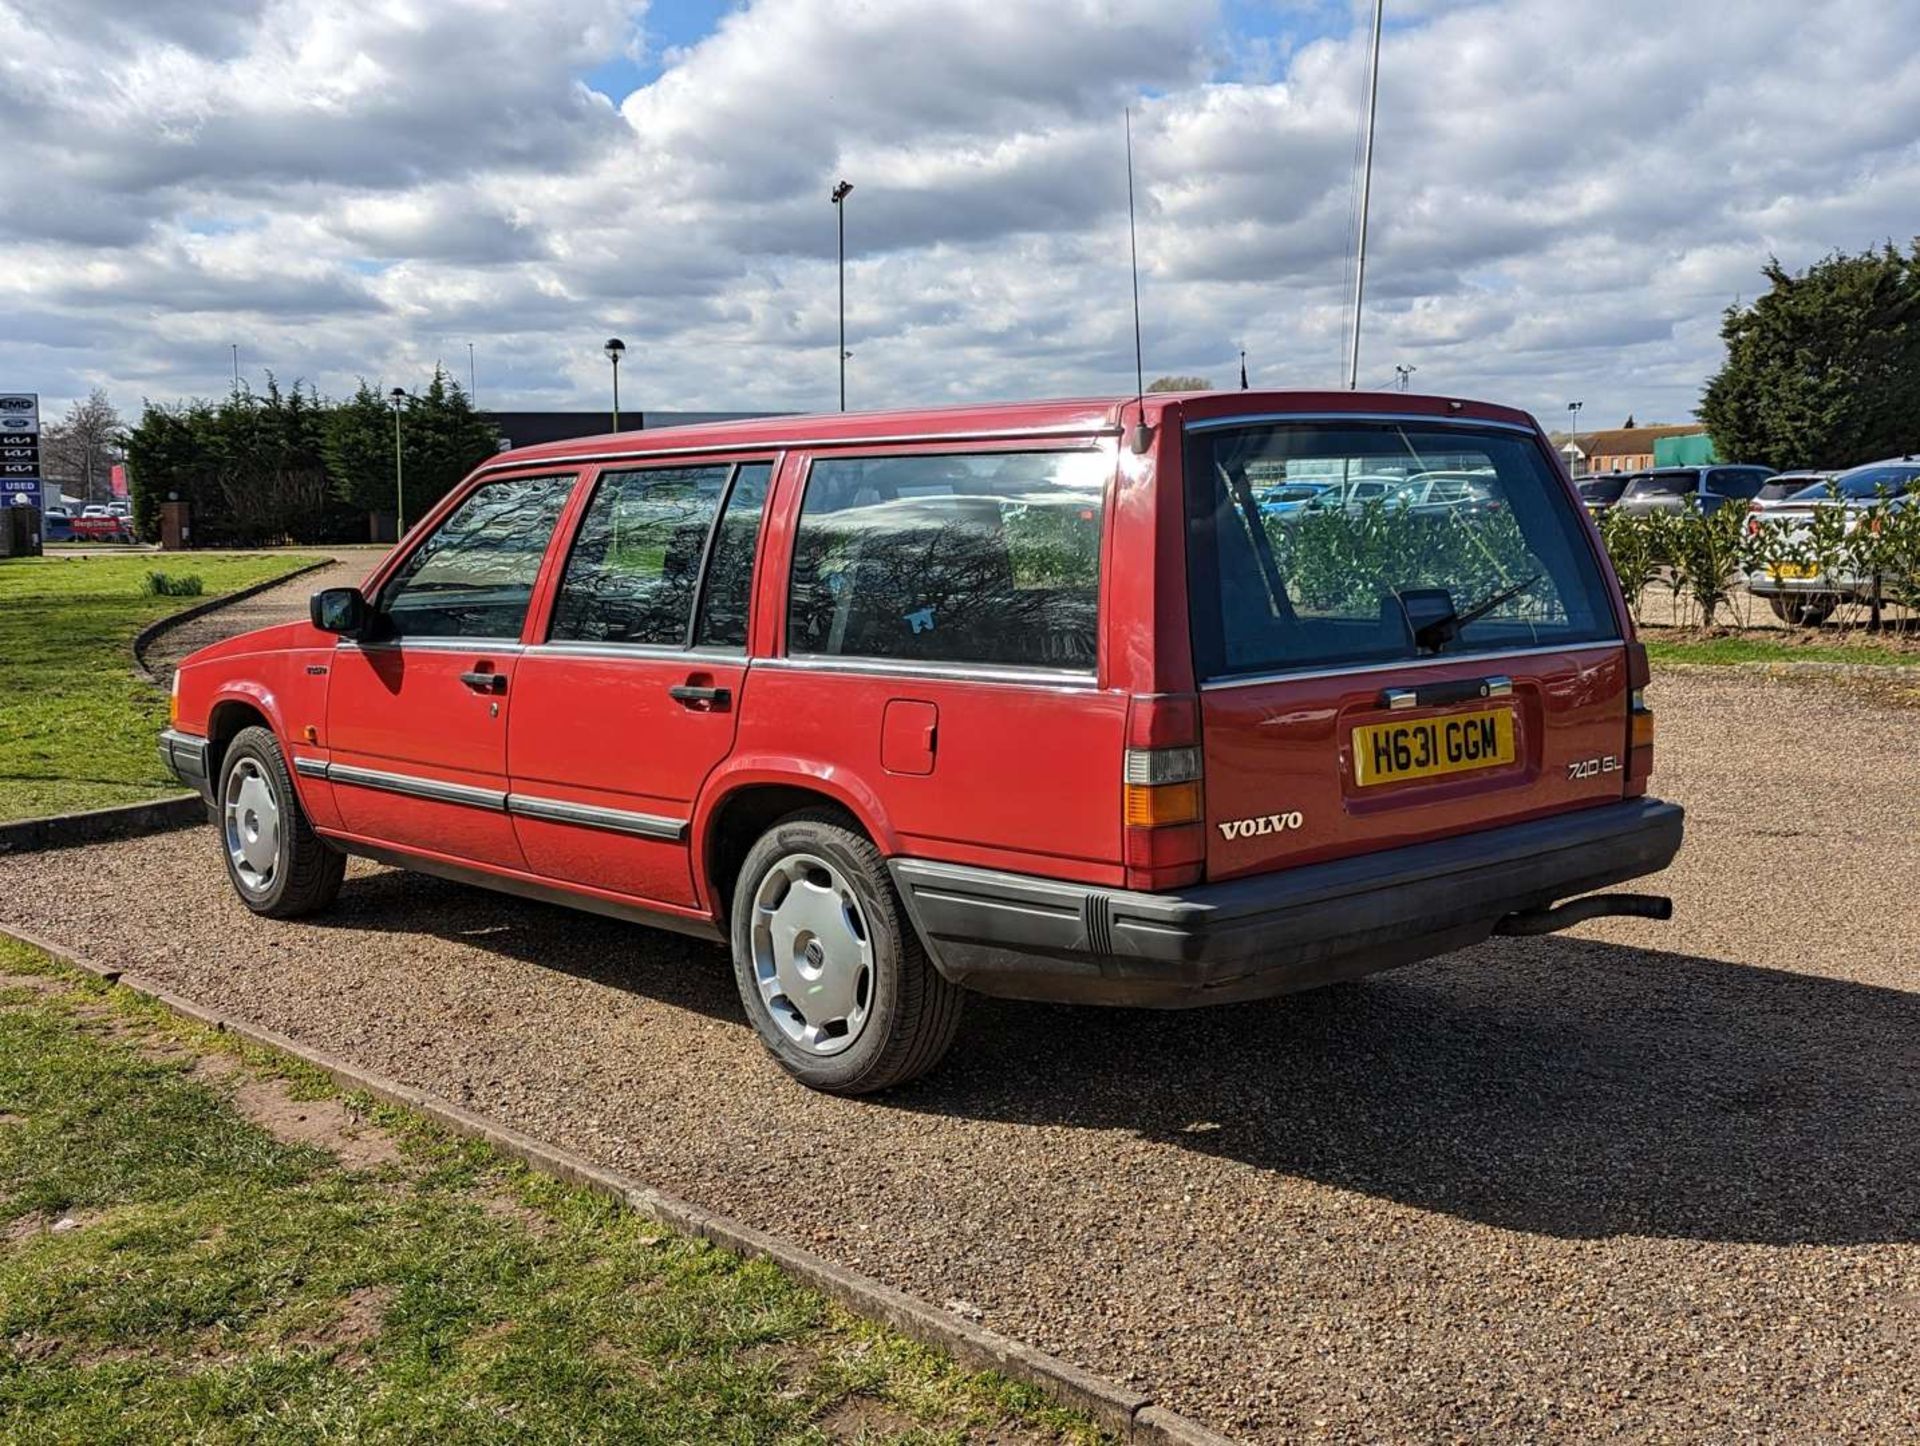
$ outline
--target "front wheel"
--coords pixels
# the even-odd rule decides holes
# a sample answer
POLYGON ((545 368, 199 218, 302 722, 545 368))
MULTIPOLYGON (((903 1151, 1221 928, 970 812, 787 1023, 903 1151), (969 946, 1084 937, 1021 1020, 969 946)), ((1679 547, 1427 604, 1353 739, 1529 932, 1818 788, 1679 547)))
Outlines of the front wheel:
POLYGON ((790 1074, 813 1089, 847 1095, 877 1092, 911 1080, 932 1068, 952 1045, 964 993, 935 970, 904 912, 877 848, 836 811, 798 813, 774 825, 750 850, 736 882, 732 910, 732 945, 737 983, 745 1009, 765 1047, 790 1074))
POLYGON ((338 893, 345 869, 345 856, 316 835, 302 809, 277 740, 269 728, 255 726, 241 730, 230 743, 222 759, 216 816, 229 878, 241 899, 252 912, 274 918, 292 918, 330 906, 338 893))

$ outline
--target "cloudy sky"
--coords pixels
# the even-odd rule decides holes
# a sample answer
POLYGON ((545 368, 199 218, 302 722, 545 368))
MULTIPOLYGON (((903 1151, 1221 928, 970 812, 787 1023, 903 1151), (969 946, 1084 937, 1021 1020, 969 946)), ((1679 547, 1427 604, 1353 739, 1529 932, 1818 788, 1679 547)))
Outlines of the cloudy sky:
MULTIPOLYGON (((624 337, 623 399, 629 408, 826 409, 835 403, 835 179, 855 182, 848 204, 850 399, 854 407, 1121 390, 1131 383, 1122 109, 1134 107, 1147 368, 1234 381, 1242 345, 1256 385, 1326 386, 1342 379, 1357 123, 1364 93, 1365 17, 1345 0, 54 0, 0 0, 0 388, 41 391, 52 410, 98 383, 122 406, 226 391, 235 343, 244 375, 305 379, 338 396, 356 380, 419 386, 438 359, 464 379, 471 341, 483 406, 567 408, 605 404, 604 337, 624 337)), ((1506 400, 1558 425, 1574 397, 1588 426, 1685 418, 1717 357, 1720 310, 1755 289, 1769 251, 1793 265, 1920 230, 1920 0, 1388 0, 1361 386, 1387 386, 1406 363, 1418 389, 1506 400)))

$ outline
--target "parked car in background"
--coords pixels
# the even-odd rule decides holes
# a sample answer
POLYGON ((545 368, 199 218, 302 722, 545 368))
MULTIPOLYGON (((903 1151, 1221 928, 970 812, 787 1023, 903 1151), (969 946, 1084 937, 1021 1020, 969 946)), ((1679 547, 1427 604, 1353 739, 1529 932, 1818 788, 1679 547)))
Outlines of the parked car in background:
POLYGON ((1803 494, 1809 498, 1818 495, 1838 473, 1831 471, 1795 471, 1775 474, 1764 483, 1753 499, 1756 509, 1765 509, 1790 500, 1803 494))
MULTIPOLYGON (((1850 529, 1875 503, 1884 502, 1900 509, 1920 502, 1920 459, 1905 457, 1863 465, 1806 488, 1784 502, 1772 504, 1752 514, 1747 527, 1756 535, 1762 527, 1778 527, 1783 546, 1809 548, 1815 515, 1822 509, 1840 509, 1845 515, 1845 526, 1850 529)), ((1748 589, 1765 600, 1780 619, 1816 626, 1825 621, 1842 603, 1871 601, 1875 580, 1840 570, 1823 570, 1816 560, 1783 563, 1776 568, 1756 570, 1747 576, 1748 589)))
POLYGON ((179 665, 162 757, 209 804, 218 858, 247 909, 285 919, 331 905, 349 853, 730 943, 742 1008, 775 1061, 808 1086, 848 1094, 884 1089, 928 1070, 951 1045, 965 994, 1167 1009, 1248 1000, 1361 976, 1507 933, 1544 933, 1610 912, 1665 917, 1666 900, 1588 892, 1665 867, 1681 843, 1682 810, 1647 796, 1654 747, 1647 658, 1602 551, 1545 436, 1524 412, 1441 397, 1236 392, 743 421, 568 441, 491 456, 413 528, 363 585, 317 593, 309 618, 203 648, 179 665), (1500 515, 1260 511, 1254 478, 1383 476, 1409 454, 1474 460, 1500 515))
POLYGON ((1259 509, 1264 515, 1277 516, 1321 506, 1339 505, 1339 493, 1337 485, 1331 482, 1288 482, 1268 489, 1259 496, 1259 509))
POLYGON ((1644 472, 1591 475, 1576 480, 1576 489, 1587 511, 1595 516, 1618 503, 1625 489, 1635 480, 1648 475, 1644 472))
POLYGON ((1615 504, 1626 515, 1643 516, 1658 512, 1679 512, 1691 506, 1710 514, 1730 502, 1749 503, 1774 473, 1769 467, 1741 464, 1656 469, 1633 478, 1615 504))
POLYGON ((80 516, 87 519, 107 518, 113 516, 111 509, 103 504, 90 504, 84 506, 80 516))
POLYGON ((1491 474, 1476 471, 1452 470, 1416 473, 1403 482, 1388 495, 1388 505, 1424 512, 1439 513, 1483 509, 1497 510, 1499 506, 1491 474))
POLYGON ((133 543, 135 539, 127 520, 89 507, 70 524, 71 540, 120 543, 133 543))

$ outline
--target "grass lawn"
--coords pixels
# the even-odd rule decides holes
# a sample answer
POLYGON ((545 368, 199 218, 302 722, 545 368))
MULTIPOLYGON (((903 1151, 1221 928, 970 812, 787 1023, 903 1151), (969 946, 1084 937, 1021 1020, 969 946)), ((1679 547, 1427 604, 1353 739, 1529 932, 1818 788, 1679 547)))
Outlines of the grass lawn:
POLYGON ((848 1314, 763 1262, 746 1262, 541 1176, 401 1111, 334 1096, 329 1084, 290 1059, 243 1048, 0 939, 0 1439, 10 1442, 588 1442, 1096 1442, 1106 1437, 1027 1387, 959 1369, 949 1359, 848 1314))
POLYGON ((131 640, 145 624, 192 605, 197 599, 145 595, 142 584, 149 571, 199 575, 207 598, 295 569, 315 559, 295 554, 24 558, 0 560, 0 821, 143 800, 179 791, 159 762, 154 739, 166 720, 166 696, 133 671, 131 640))
POLYGON ((1642 634, 1651 661, 1680 664, 1724 665, 1757 662, 1766 663, 1809 662, 1920 667, 1920 650, 1872 641, 1795 642, 1790 635, 1734 635, 1694 638, 1663 639, 1650 630, 1642 634))

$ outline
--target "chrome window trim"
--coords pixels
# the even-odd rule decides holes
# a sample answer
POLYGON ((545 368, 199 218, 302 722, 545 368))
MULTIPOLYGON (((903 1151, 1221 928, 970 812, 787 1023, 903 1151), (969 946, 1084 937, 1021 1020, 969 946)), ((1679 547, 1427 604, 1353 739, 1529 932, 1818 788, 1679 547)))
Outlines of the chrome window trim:
POLYGON ((403 636, 387 639, 340 639, 336 644, 336 650, 371 651, 404 651, 408 649, 427 651, 466 653, 521 653, 525 648, 518 638, 425 636, 410 638, 403 636))
POLYGON ((808 656, 752 660, 751 668, 818 673, 837 673, 1027 685, 1039 685, 1083 691, 1096 691, 1099 685, 1092 671, 1025 669, 954 663, 929 663, 848 657, 808 656))
POLYGON ((1293 413, 1258 413, 1186 421, 1183 430, 1190 433, 1233 427, 1293 423, 1321 423, 1333 421, 1404 424, 1409 423, 1431 424, 1455 428, 1494 428, 1532 436, 1537 435, 1533 427, 1520 423, 1461 414, 1444 416, 1416 413, 1372 412, 1297 412, 1293 413))
POLYGON ((672 842, 684 839, 688 825, 684 820, 510 792, 505 799, 508 814, 546 821, 573 824, 672 842))
POLYGON ((505 812, 507 794, 503 791, 329 762, 325 776, 331 782, 497 812, 505 812))
POLYGON ((1561 645, 1452 654, 1445 653, 1413 659, 1395 659, 1331 668, 1267 671, 1257 674, 1231 676, 1207 680, 1200 685, 1203 692, 1279 682, 1308 681, 1325 678, 1424 668, 1443 665, 1480 663, 1621 649, 1627 644, 1624 638, 1561 645))
POLYGON ((519 468, 632 462, 641 463, 655 459, 800 449, 818 450, 927 444, 931 445, 1000 441, 1019 442, 1040 439, 1085 439, 1091 442, 1119 437, 1121 429, 1116 425, 1055 424, 1017 429, 996 428, 974 431, 912 433, 870 437, 785 437, 773 439, 745 439, 634 451, 607 451, 534 459, 511 460, 512 454, 480 466, 475 476, 519 468))
POLYGON ((523 650, 523 656, 551 656, 636 661, 658 661, 694 663, 745 662, 747 649, 740 647, 675 648, 669 645, 561 640, 530 645, 523 650))

